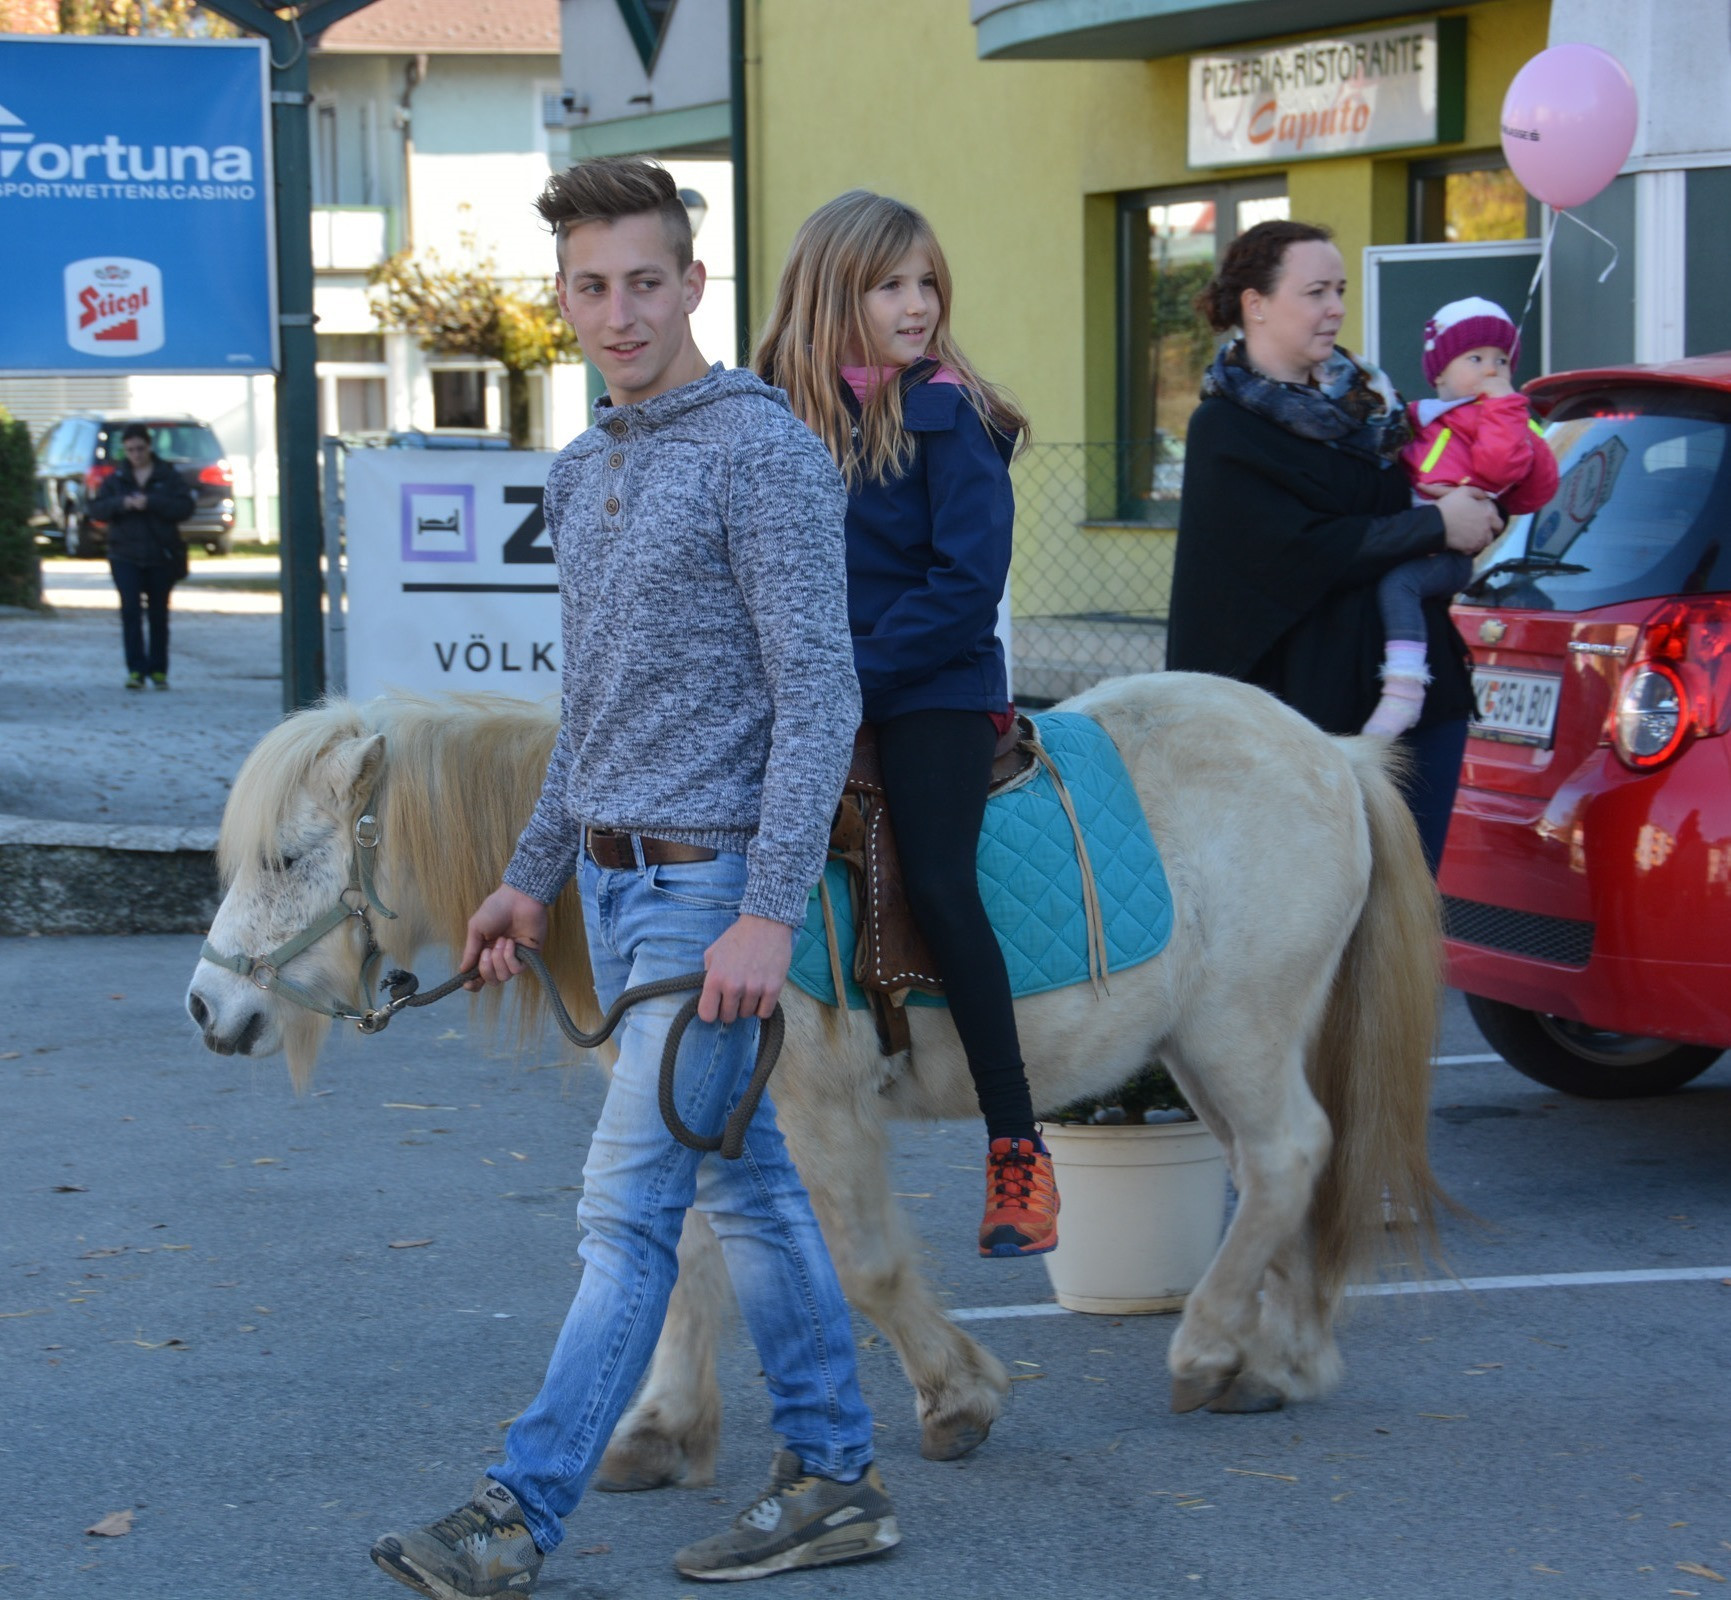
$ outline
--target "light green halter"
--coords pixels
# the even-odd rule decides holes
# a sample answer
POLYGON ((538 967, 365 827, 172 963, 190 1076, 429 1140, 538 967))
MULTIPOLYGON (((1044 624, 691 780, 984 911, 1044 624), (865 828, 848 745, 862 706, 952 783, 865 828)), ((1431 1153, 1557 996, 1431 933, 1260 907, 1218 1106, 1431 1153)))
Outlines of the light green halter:
POLYGON ((250 979, 262 991, 279 993, 306 1009, 337 1020, 365 1023, 372 1015, 374 992, 371 970, 381 954, 369 919, 369 909, 392 921, 397 916, 379 900, 374 881, 375 855, 382 835, 370 802, 352 827, 355 849, 351 859, 349 879, 336 904, 287 941, 260 959, 243 954, 223 955, 206 939, 201 948, 201 958, 250 979), (361 972, 369 1007, 368 1012, 355 1012, 336 1005, 282 975, 283 967, 349 918, 359 918, 367 933, 367 949, 361 972))

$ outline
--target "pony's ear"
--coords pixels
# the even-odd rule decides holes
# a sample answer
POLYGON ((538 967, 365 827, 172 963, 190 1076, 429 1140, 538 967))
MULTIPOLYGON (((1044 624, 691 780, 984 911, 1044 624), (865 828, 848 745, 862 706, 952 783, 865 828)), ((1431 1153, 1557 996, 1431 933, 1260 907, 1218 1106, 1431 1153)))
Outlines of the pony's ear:
POLYGON ((326 752, 321 763, 321 776, 339 810, 354 800, 364 801, 371 792, 383 764, 385 741, 382 732, 368 736, 343 740, 326 752))

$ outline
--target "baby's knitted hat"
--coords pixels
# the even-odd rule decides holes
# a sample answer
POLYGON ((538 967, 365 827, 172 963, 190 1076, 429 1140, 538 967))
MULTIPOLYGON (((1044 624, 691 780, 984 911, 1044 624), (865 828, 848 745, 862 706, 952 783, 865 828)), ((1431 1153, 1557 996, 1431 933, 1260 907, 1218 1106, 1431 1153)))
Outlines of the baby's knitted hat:
POLYGON ((1501 349, 1509 355, 1511 367, 1519 360, 1520 337, 1514 322, 1500 306, 1482 297, 1467 297, 1444 306, 1427 322, 1424 332, 1423 370, 1426 381, 1434 385, 1440 373, 1457 357, 1471 350, 1486 347, 1501 349))

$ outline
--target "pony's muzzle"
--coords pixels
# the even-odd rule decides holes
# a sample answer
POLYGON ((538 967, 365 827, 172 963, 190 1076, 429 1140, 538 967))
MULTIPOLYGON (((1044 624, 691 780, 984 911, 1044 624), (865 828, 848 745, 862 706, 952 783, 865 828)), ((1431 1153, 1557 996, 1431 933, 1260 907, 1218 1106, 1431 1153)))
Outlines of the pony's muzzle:
POLYGON ((212 1052, 223 1056, 252 1054, 265 1029, 266 1019, 261 1010, 249 1010, 237 1029, 222 1027, 207 1000, 194 989, 188 992, 187 1007, 190 1017, 200 1029, 203 1044, 212 1052))

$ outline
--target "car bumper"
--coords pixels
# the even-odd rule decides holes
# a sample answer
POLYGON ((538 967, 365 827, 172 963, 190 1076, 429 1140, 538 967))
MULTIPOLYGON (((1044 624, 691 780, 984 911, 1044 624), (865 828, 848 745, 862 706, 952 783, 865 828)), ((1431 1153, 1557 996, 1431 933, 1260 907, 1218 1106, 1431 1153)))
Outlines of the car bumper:
POLYGON ((1458 796, 1440 880, 1445 902, 1449 982, 1466 992, 1619 1032, 1731 1048, 1731 738, 1701 740, 1673 765, 1652 774, 1631 773, 1602 749, 1545 801, 1464 787, 1458 796))

